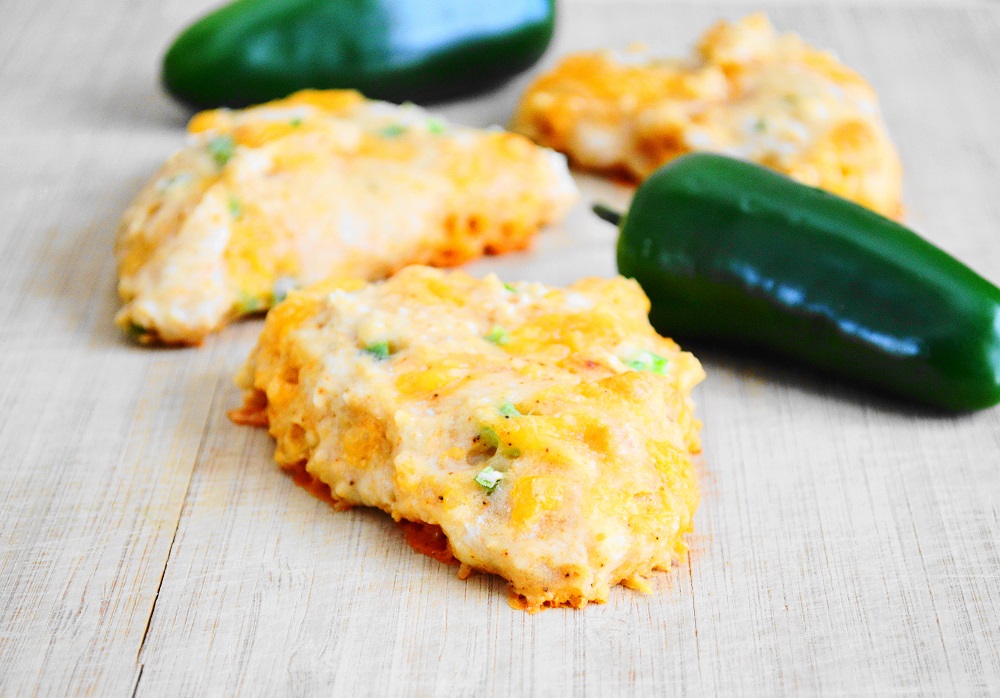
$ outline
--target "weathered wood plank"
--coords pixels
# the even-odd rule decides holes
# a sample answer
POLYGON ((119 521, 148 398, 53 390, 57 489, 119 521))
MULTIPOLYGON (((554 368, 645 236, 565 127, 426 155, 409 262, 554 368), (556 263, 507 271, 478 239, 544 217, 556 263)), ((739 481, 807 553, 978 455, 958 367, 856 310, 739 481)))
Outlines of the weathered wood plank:
POLYGON ((143 105, 132 105, 122 86, 143 81, 158 48, 140 41, 159 29, 159 12, 152 3, 105 15, 75 4, 22 4, 4 6, 0 28, 0 338, 0 650, 0 692, 4 695, 123 695, 132 692, 139 670, 136 660, 180 515, 211 399, 199 381, 215 361, 211 346, 200 352, 142 352, 127 344, 110 322, 116 306, 111 248, 117 217, 144 177, 176 144, 176 110, 161 98, 165 119, 160 124, 143 121, 143 105))

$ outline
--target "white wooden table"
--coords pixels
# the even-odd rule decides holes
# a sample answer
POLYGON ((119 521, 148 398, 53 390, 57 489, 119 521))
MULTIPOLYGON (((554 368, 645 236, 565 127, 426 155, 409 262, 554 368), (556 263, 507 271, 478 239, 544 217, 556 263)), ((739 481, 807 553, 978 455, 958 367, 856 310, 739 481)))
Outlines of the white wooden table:
MULTIPOLYGON (((254 342, 260 321, 241 323, 192 350, 144 350, 127 343, 111 323, 117 304, 111 248, 117 217, 155 167, 181 143, 185 113, 158 91, 158 57, 173 34, 210 1, 0 2, 0 695, 586 695, 997 695, 1000 691, 1000 408, 965 416, 941 416, 832 383, 808 372, 717 349, 698 348, 710 376, 696 394, 704 429, 703 498, 688 564, 659 579, 651 597, 618 588, 606 605, 528 615, 507 606, 503 582, 483 575, 460 582, 452 569, 410 551, 387 516, 372 511, 335 512, 297 487, 274 466, 266 433, 232 425, 223 412, 240 401, 230 378, 254 342)), ((1000 2, 937 4, 769 5, 774 22, 835 51, 874 82, 904 160, 910 224, 995 282, 1000 278, 1000 2)), ((748 6, 576 0, 564 3, 558 40, 546 61, 571 48, 644 41, 681 53, 715 17, 740 15, 748 6)), ((474 271, 562 283, 584 274, 612 274, 614 231, 589 215, 583 202, 562 229, 545 233, 532 253, 471 265, 474 271)), ((451 117, 481 125, 506 120, 523 80, 489 97, 447 107, 451 117)), ((625 205, 629 191, 582 176, 585 193, 625 205)))

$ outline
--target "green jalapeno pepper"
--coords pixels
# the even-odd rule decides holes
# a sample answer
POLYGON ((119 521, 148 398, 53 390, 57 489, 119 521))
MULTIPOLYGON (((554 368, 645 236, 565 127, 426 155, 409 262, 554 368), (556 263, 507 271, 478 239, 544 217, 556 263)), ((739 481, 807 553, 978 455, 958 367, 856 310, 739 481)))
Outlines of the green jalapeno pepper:
POLYGON ((211 13, 185 30, 174 42, 164 58, 162 76, 165 87, 176 98, 196 108, 239 107, 280 98, 302 88, 353 88, 374 99, 427 103, 493 88, 534 64, 544 52, 554 32, 555 0, 238 0, 211 13))
MULTIPOLYGON (((699 153, 683 156, 661 168, 641 185, 620 227, 617 257, 619 272, 638 281, 651 300, 650 322, 662 333, 685 337, 701 337, 763 348, 910 399, 950 410, 976 410, 1000 403, 1000 289, 902 225, 834 195, 801 184, 762 166, 712 154, 699 153)), ((595 212, 616 223, 619 216, 598 205, 595 212)))

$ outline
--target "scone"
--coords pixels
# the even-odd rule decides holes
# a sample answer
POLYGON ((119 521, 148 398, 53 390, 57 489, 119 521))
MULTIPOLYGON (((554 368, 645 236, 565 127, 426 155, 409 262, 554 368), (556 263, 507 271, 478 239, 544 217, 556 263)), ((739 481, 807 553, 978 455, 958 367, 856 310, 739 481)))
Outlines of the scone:
POLYGON ((369 101, 353 91, 303 91, 288 98, 241 111, 217 110, 197 114, 188 125, 190 144, 168 160, 122 216, 116 246, 123 307, 116 318, 119 325, 142 342, 193 344, 237 316, 265 310, 293 288, 339 274, 377 280, 410 263, 455 265, 483 254, 494 254, 526 247, 541 226, 560 219, 577 195, 563 156, 509 132, 457 127, 414 106, 369 101))
POLYGON ((811 47, 794 34, 777 34, 764 14, 756 14, 734 23, 720 21, 703 36, 692 59, 667 59, 638 48, 623 52, 606 50, 578 53, 565 58, 554 70, 539 77, 523 95, 511 127, 541 144, 565 153, 581 168, 610 172, 642 180, 665 162, 688 152, 706 150, 754 161, 782 172, 803 183, 828 190, 890 217, 901 218, 901 164, 881 119, 875 93, 865 80, 829 54, 811 47))
POLYGON ((447 554, 461 562, 460 576, 477 569, 509 579, 515 604, 526 609, 604 601, 616 583, 648 591, 649 576, 682 557, 700 495, 691 456, 699 450, 699 429, 689 392, 705 376, 697 359, 654 331, 647 321, 648 301, 634 280, 585 278, 562 290, 535 283, 505 284, 492 276, 477 280, 465 273, 413 266, 380 283, 330 281, 293 293, 270 312, 258 344, 237 382, 247 391, 244 407, 230 414, 236 422, 269 426, 279 466, 327 485, 335 504, 377 506, 396 519, 425 525, 447 539, 447 554))

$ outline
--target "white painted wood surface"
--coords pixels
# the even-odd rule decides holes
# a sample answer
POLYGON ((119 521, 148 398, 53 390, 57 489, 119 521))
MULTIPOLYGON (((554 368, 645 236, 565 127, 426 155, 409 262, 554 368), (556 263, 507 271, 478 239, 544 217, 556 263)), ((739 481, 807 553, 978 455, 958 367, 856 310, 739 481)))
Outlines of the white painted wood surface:
MULTIPOLYGON (((267 435, 230 424, 223 413, 240 400, 230 378, 253 342, 260 322, 243 323, 191 350, 144 350, 127 344, 111 325, 116 303, 111 248, 116 218, 147 176, 181 142, 185 113, 157 91, 157 56, 173 34, 208 2, 0 2, 0 642, 0 695, 667 695, 997 695, 1000 686, 1000 409, 959 417, 937 415, 831 383, 807 372, 715 349, 698 348, 710 377, 697 393, 704 430, 703 499, 688 565, 659 579, 654 596, 617 589, 607 605, 529 615, 508 608, 502 582, 481 575, 462 582, 446 567, 411 552, 386 517, 374 512, 336 513, 297 488, 273 466, 267 435)), ((876 84, 906 167, 910 223, 995 282, 1000 280, 1000 13, 997 3, 952 3, 931 6, 770 4, 775 22, 837 52, 876 84)), ((565 3, 555 55, 568 49, 641 40, 680 53, 717 15, 738 16, 747 5, 578 1, 565 3)), ((612 274, 614 233, 579 206, 563 229, 544 234, 534 252, 472 265, 475 271, 563 283, 583 274, 612 274)), ((453 117, 482 125, 505 119, 523 81, 486 98, 447 107, 453 117)), ((629 191, 582 176, 586 195, 625 205, 629 191)))

